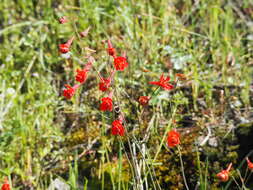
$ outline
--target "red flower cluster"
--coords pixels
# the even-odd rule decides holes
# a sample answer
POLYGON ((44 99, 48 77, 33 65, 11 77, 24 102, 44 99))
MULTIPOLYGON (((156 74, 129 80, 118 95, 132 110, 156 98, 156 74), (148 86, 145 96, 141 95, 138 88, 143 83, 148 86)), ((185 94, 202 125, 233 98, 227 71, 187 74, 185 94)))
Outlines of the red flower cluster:
POLYGON ((73 37, 66 42, 67 43, 61 44, 59 45, 59 49, 60 53, 66 54, 67 53, 70 51, 70 47, 74 39, 74 37, 73 37))
POLYGON ((159 81, 149 82, 149 84, 157 85, 161 87, 166 90, 170 90, 174 88, 175 87, 167 82, 170 81, 170 77, 168 76, 165 78, 163 74, 162 74, 159 81))
POLYGON ((115 135, 124 136, 124 128, 122 124, 122 120, 115 120, 114 122, 113 120, 112 127, 111 131, 112 135, 114 135, 117 136, 115 135))
MULTIPOLYGON (((75 78, 77 82, 80 82, 82 84, 86 81, 87 77, 88 70, 89 72, 92 66, 93 61, 94 63, 94 58, 90 57, 89 56, 89 60, 88 62, 85 66, 83 70, 81 70, 77 69, 77 74, 75 78)), ((72 97, 75 93, 75 92, 80 86, 81 85, 77 84, 72 87, 70 85, 66 84, 65 87, 67 88, 63 90, 63 96, 67 98, 67 99, 71 99, 72 97)))
POLYGON ((168 131, 167 142, 168 146, 172 148, 177 145, 180 144, 180 135, 177 131, 173 130, 169 132, 168 131))
POLYGON ((113 62, 115 69, 119 71, 123 71, 128 65, 127 59, 126 59, 125 55, 121 56, 116 56, 116 51, 114 47, 113 49, 113 46, 110 40, 107 41, 108 45, 108 49, 107 50, 108 54, 114 58, 114 62, 113 62))
POLYGON ((228 181, 229 177, 229 172, 232 166, 232 164, 231 162, 226 170, 223 170, 217 174, 217 178, 218 177, 220 181, 224 182, 228 181))
MULTIPOLYGON (((123 71, 128 65, 125 55, 117 57, 116 55, 116 51, 113 47, 109 39, 108 42, 108 48, 107 50, 108 54, 114 58, 114 62, 113 63, 115 68, 109 78, 104 78, 100 77, 101 81, 99 84, 99 89, 102 91, 107 91, 110 86, 116 71, 117 70, 123 71)), ((73 87, 67 84, 64 86, 66 87, 63 91, 63 96, 67 98, 67 99, 71 99, 74 95, 77 89, 86 81, 88 73, 89 72, 93 62, 94 62, 94 59, 90 59, 83 69, 77 69, 76 72, 75 80, 81 84, 77 84, 73 86, 73 87)), ((103 111, 112 111, 113 109, 113 102, 112 97, 113 93, 111 92, 108 97, 105 97, 101 99, 100 110, 103 111)), ((122 118, 119 119, 114 121, 113 120, 112 126, 112 130, 111 128, 112 135, 118 135, 123 136, 124 134, 124 128, 122 124, 122 118)), ((67 43, 61 44, 59 46, 59 50, 62 55, 68 55, 68 53, 73 42, 74 38, 73 36, 72 38, 67 41, 67 43)), ((80 36, 83 37, 87 36, 88 33, 90 28, 89 28, 84 31, 79 33, 80 36)), ((59 20, 60 24, 66 22, 66 17, 64 17, 59 20)), ((65 56, 63 57, 67 57, 69 56, 65 56)))

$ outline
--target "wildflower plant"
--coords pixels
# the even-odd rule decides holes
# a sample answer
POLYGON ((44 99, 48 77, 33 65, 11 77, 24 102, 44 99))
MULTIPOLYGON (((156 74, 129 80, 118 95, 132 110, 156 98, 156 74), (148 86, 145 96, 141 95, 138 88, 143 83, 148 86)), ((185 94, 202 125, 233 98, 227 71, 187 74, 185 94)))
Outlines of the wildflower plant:
MULTIPOLYGON (((122 105, 114 106, 114 99, 120 100, 123 97, 119 97, 120 91, 119 84, 115 84, 115 81, 118 81, 117 76, 118 78, 117 72, 127 72, 128 67, 132 67, 127 58, 125 51, 121 56, 118 56, 119 53, 116 50, 111 40, 108 38, 106 51, 109 58, 109 62, 106 67, 110 74, 108 78, 102 77, 103 74, 98 71, 94 64, 95 60, 92 56, 88 56, 88 63, 81 69, 77 69, 75 79, 77 83, 72 87, 66 84, 65 87, 66 87, 63 91, 63 95, 67 100, 72 98, 76 93, 78 88, 82 86, 88 78, 88 73, 96 74, 99 81, 98 88, 103 94, 100 105, 97 109, 104 112, 116 112, 116 117, 112 115, 108 115, 113 122, 111 124, 111 135, 120 137, 118 139, 120 145, 120 149, 127 145, 123 143, 125 137, 128 141, 131 155, 129 159, 130 163, 129 164, 133 165, 136 169, 132 172, 135 180, 135 189, 143 188, 142 174, 141 170, 143 170, 141 162, 145 163, 145 159, 147 152, 141 152, 143 159, 139 162, 136 158, 136 154, 135 150, 136 148, 140 149, 140 145, 137 139, 132 138, 132 131, 129 127, 128 122, 126 118, 128 117, 123 108, 122 105), (118 107, 118 111, 116 111, 116 107, 118 107)), ((158 86, 154 92, 148 96, 140 95, 137 102, 142 106, 148 106, 153 97, 155 97, 160 87, 165 90, 169 91, 174 89, 173 85, 169 83, 170 77, 164 77, 164 74, 162 74, 159 81, 153 82, 149 82, 149 84, 156 85, 158 86)), ((173 147, 180 144, 179 133, 174 130, 169 132, 167 137, 168 141, 168 147, 173 147)), ((67 43, 58 45, 62 54, 70 52, 70 47, 78 38, 73 36, 67 43)), ((88 35, 89 30, 86 30, 82 36, 83 37, 88 35)), ((153 185, 156 187, 160 185, 156 181, 153 185)), ((147 165, 149 173, 152 169, 147 165)), ((150 137, 145 135, 144 139, 150 137)), ((159 150, 155 153, 159 155, 159 150)), ((151 133, 148 130, 147 133, 151 133)), ((164 136, 166 137, 166 132, 164 136)), ((163 144, 163 141, 160 143, 163 144)))
MULTIPOLYGON (((104 77, 104 72, 100 72, 95 62, 99 62, 99 58, 94 59, 90 54, 86 57, 86 63, 82 69, 77 69, 76 71, 75 80, 76 84, 73 84, 73 87, 67 84, 64 86, 66 87, 63 91, 63 96, 68 100, 72 98, 76 94, 78 89, 87 81, 90 75, 96 76, 98 83, 96 84, 102 96, 99 100, 100 104, 96 109, 100 111, 104 122, 111 127, 109 129, 111 136, 106 138, 113 138, 114 135, 117 142, 118 140, 119 147, 120 159, 122 162, 122 155, 121 150, 123 149, 126 157, 129 163, 133 168, 131 174, 133 178, 133 185, 135 189, 144 189, 144 185, 146 180, 146 189, 148 186, 147 179, 148 177, 152 179, 152 186, 155 188, 160 188, 160 185, 156 177, 152 163, 155 163, 159 153, 164 145, 166 146, 168 150, 176 148, 179 157, 184 184, 185 189, 190 189, 185 175, 184 166, 182 155, 182 147, 180 147, 182 139, 180 133, 176 128, 177 125, 174 119, 178 104, 177 103, 178 100, 175 100, 170 121, 162 135, 162 139, 157 150, 153 152, 154 154, 152 159, 151 156, 146 150, 147 144, 152 137, 150 135, 150 128, 147 128, 143 138, 136 137, 135 133, 140 134, 142 133, 136 133, 137 129, 131 129, 127 114, 124 110, 125 105, 117 104, 115 100, 120 101, 124 96, 121 91, 122 88, 118 82, 119 80, 124 80, 123 75, 119 75, 120 72, 127 72, 132 63, 127 58, 126 53, 122 53, 121 57, 110 39, 107 39, 107 49, 105 46, 105 51, 108 57, 108 61, 105 66, 104 70, 106 70, 108 77, 104 77), (147 159, 151 159, 152 161, 151 165, 147 164, 147 159), (140 155, 137 156, 136 149, 140 150, 140 155), (125 150, 129 148, 129 153, 125 150), (103 115, 107 112, 106 117, 103 115), (140 160, 136 158, 140 156, 140 160)), ((135 104, 140 105, 140 109, 148 109, 153 104, 152 99, 157 98, 160 90, 162 90, 169 93, 177 88, 178 84, 181 84, 187 81, 187 76, 181 73, 176 73, 173 77, 175 81, 171 81, 171 76, 163 74, 156 74, 161 76, 158 81, 151 81, 147 82, 150 86, 154 85, 158 87, 154 91, 145 93, 149 95, 139 94, 135 104)), ((79 37, 72 37, 64 44, 59 44, 59 51, 63 54, 69 53, 71 45, 77 41, 79 37)), ((228 168, 216 174, 220 181, 225 182, 229 181, 229 174, 232 164, 230 164, 228 168)), ((78 34, 83 38, 88 36, 90 28, 78 34)), ((132 102, 131 96, 125 96, 132 102)), ((108 133, 103 132, 103 136, 108 136, 108 133)), ((105 143, 103 140, 103 147, 105 143)), ((105 131, 104 127, 102 130, 105 131)))

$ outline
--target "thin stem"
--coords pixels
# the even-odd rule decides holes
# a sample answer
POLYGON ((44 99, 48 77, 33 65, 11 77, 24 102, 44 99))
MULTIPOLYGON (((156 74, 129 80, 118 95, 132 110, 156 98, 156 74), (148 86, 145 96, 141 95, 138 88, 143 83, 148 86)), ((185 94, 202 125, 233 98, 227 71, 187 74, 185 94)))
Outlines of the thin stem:
POLYGON ((241 189, 240 186, 233 176, 232 177, 232 178, 238 187, 240 189, 241 189))
POLYGON ((119 161, 118 168, 118 174, 119 174, 118 178, 119 176, 118 181, 118 190, 122 189, 121 188, 121 179, 122 165, 122 154, 121 145, 121 141, 119 141, 119 156, 118 163, 119 161))
POLYGON ((158 86, 153 92, 151 95, 151 97, 157 94, 157 93, 160 88, 160 86, 158 86))
POLYGON ((246 181, 246 177, 248 173, 248 169, 249 171, 248 166, 245 173, 243 180, 244 178, 246 181))
POLYGON ((97 71, 96 67, 93 66, 93 67, 98 75, 101 81, 104 81, 98 70, 97 71))
MULTIPOLYGON (((231 179, 227 184, 224 189, 227 190, 228 189, 232 182, 231 179)), ((238 168, 239 170, 245 162, 245 158, 240 164, 238 168)), ((248 157, 253 154, 253 150, 252 150, 245 156, 248 157)), ((247 181, 248 180, 245 180, 245 185, 247 181)), ((252 173, 252 172, 251 171, 251 173, 252 173)), ((251 174, 250 173, 250 175, 251 175, 251 174)))
POLYGON ((73 87, 74 90, 76 90, 82 85, 78 84, 75 84, 73 87))
POLYGON ((183 179, 185 184, 186 189, 189 190, 189 188, 187 184, 187 182, 185 176, 183 162, 180 148, 178 145, 177 149, 178 147, 180 161, 182 174, 183 175, 183 179))
POLYGON ((246 180, 245 178, 245 185, 247 182, 249 178, 250 180, 250 177, 252 173, 251 171, 247 178, 246 180))
POLYGON ((243 187, 245 186, 244 181, 244 180, 241 175, 240 171, 238 169, 236 170, 239 176, 243 187))
MULTIPOLYGON (((102 182, 101 186, 102 190, 104 190, 104 182, 105 178, 104 174, 105 170, 104 171, 105 157, 105 153, 106 149, 104 140, 103 136, 104 137, 106 132, 105 125, 104 117, 102 117, 102 124, 103 122, 101 135, 102 143, 102 150, 103 148, 102 155, 102 167, 101 165, 102 169, 102 182)), ((102 115, 104 114, 103 112, 102 115)))
MULTIPOLYGON (((137 175, 137 173, 135 161, 136 158, 134 157, 133 150, 131 146, 130 138, 128 134, 128 130, 126 129, 128 129, 127 124, 125 120, 124 114, 121 110, 122 110, 120 106, 119 105, 120 111, 123 116, 123 121, 125 128, 126 135, 127 137, 127 141, 129 148, 130 153, 132 160, 132 166, 130 161, 130 163, 132 170, 133 168, 134 174, 135 175, 137 175)), ((115 96, 117 100, 118 102, 119 100, 119 98, 117 89, 115 89, 115 96)), ((134 183, 136 183, 136 179, 134 177, 134 183)), ((125 152, 125 153, 128 158, 127 153, 127 152, 125 152)))
MULTIPOLYGON (((112 171, 110 171, 109 175, 110 173, 110 177, 112 185, 113 190, 115 190, 115 183, 113 178, 112 171)), ((111 162, 109 156, 107 148, 106 147, 105 152, 106 158, 108 162, 111 162)))
MULTIPOLYGON (((130 152, 132 159, 133 166, 132 166, 129 158, 128 157, 126 150, 125 150, 125 154, 130 164, 131 168, 136 176, 138 175, 137 170, 136 159, 133 152, 133 147, 131 145, 130 138, 132 138, 133 138, 135 142, 134 142, 136 146, 137 146, 140 151, 141 155, 144 159, 145 162, 147 166, 149 171, 147 172, 145 178, 149 173, 153 172, 154 173, 155 179, 160 190, 161 188, 156 178, 154 169, 152 166, 152 172, 150 168, 148 165, 145 160, 145 155, 143 155, 142 151, 139 144, 138 145, 138 140, 136 139, 134 135, 131 137, 130 136, 128 133, 127 129, 128 129, 124 114, 122 111, 120 111, 123 117, 123 120, 126 131, 126 135, 129 147, 130 147, 130 152)), ((152 175, 150 175, 152 181, 155 189, 156 189, 156 187, 154 183, 154 180, 152 175)), ((119 101, 117 88, 116 90, 115 88, 116 97, 118 101, 119 101)), ((119 106, 120 110, 122 110, 121 107, 122 106, 119 106)), ((151 159, 148 155, 147 153, 148 159, 151 159)), ((123 146, 124 150, 126 148, 123 146)), ((137 179, 134 178, 134 180, 137 180, 137 179)), ((134 182, 138 183, 136 181, 134 182)), ((137 189, 139 190, 138 187, 137 189)))
MULTIPOLYGON (((129 157, 123 143, 121 137, 120 140, 123 145, 122 147, 123 147, 125 155, 130 165, 130 168, 133 175, 135 174, 135 171, 132 165, 129 157)), ((135 181, 135 178, 134 179, 135 181)))

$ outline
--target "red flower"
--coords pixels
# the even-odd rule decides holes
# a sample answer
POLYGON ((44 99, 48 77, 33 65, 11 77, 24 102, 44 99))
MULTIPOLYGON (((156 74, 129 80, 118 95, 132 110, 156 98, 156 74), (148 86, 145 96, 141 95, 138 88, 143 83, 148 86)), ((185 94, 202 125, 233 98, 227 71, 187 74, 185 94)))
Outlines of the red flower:
POLYGON ((101 99, 102 101, 102 103, 100 105, 100 110, 103 111, 112 111, 113 107, 113 103, 111 98, 109 97, 105 97, 101 99))
POLYGON ((171 79, 170 78, 169 76, 165 78, 164 78, 163 74, 162 74, 159 81, 149 82, 149 84, 157 85, 161 87, 166 90, 170 90, 174 88, 175 87, 167 82, 171 79))
POLYGON ((116 70, 118 70, 123 71, 128 65, 128 63, 125 57, 122 57, 118 56, 120 57, 115 57, 114 60, 114 65, 116 70))
POLYGON ((76 81, 81 82, 79 83, 83 83, 85 82, 87 78, 87 74, 90 69, 92 65, 93 61, 89 61, 85 66, 83 70, 81 70, 77 69, 76 73, 77 72, 76 78, 75 76, 76 81))
POLYGON ((229 172, 232 166, 232 164, 231 162, 226 170, 223 170, 217 174, 217 178, 218 177, 220 181, 224 182, 228 181, 229 177, 229 172))
POLYGON ((182 81, 187 80, 187 78, 184 74, 180 73, 176 73, 175 75, 178 79, 182 81))
POLYGON ((108 47, 107 51, 110 56, 115 57, 116 57, 116 50, 114 49, 110 40, 106 41, 108 42, 108 47))
POLYGON ((111 83, 111 79, 110 78, 106 79, 107 78, 102 78, 100 83, 99 84, 99 88, 101 91, 105 91, 109 88, 111 83))
POLYGON ((76 81, 81 82, 79 83, 84 83, 87 78, 87 70, 81 70, 77 69, 76 71, 77 73, 76 78, 75 76, 76 81))
POLYGON ((147 105, 150 99, 150 97, 146 96, 140 96, 139 99, 139 103, 143 106, 147 105))
POLYGON ((2 185, 1 190, 11 190, 10 185, 7 183, 6 183, 2 185))
POLYGON ((248 168, 253 171, 253 164, 248 158, 247 156, 246 161, 247 159, 248 168))
POLYGON ((63 97, 64 95, 67 99, 71 99, 71 98, 74 94, 76 90, 79 86, 80 85, 74 85, 76 86, 72 87, 71 86, 67 84, 65 85, 66 89, 63 90, 63 97))
POLYGON ((177 131, 173 130, 169 132, 168 133, 167 140, 168 146, 172 148, 177 145, 180 144, 180 135, 177 131))
POLYGON ((113 48, 108 48, 107 50, 109 55, 113 56, 114 58, 116 55, 116 50, 113 48))
POLYGON ((7 179, 5 179, 5 183, 2 185, 1 190, 11 190, 10 186, 7 179))
POLYGON ((109 78, 102 78, 101 76, 101 80, 99 84, 99 88, 101 91, 105 91, 110 87, 113 76, 114 78, 115 71, 116 70, 114 70, 109 78))
POLYGON ((117 135, 124 136, 124 128, 122 124, 122 120, 115 120, 114 122, 113 120, 112 127, 111 131, 112 135, 117 135))
POLYGON ((64 54, 69 52, 70 48, 69 50, 70 46, 66 43, 64 44, 60 44, 59 47, 59 51, 64 54))
POLYGON ((64 24, 64 23, 68 22, 67 18, 68 17, 64 16, 60 18, 59 17, 59 22, 60 24, 64 24))
POLYGON ((69 52, 70 51, 70 47, 74 39, 74 37, 73 37, 66 42, 68 43, 60 44, 59 47, 59 51, 64 54, 69 52))

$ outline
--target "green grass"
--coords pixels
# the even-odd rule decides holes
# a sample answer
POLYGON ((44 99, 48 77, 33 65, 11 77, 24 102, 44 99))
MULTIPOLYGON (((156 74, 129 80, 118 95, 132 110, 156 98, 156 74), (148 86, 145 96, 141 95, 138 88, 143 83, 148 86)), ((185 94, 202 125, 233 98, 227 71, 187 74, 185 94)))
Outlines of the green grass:
MULTIPOLYGON (((171 154, 166 148, 164 140, 173 119, 180 121, 184 115, 190 115, 194 113, 198 116, 197 128, 203 133, 207 130, 200 123, 219 123, 219 118, 225 117, 235 98, 242 104, 238 109, 248 110, 244 114, 252 112, 252 83, 253 41, 249 39, 253 31, 251 24, 253 4, 250 0, 235 1, 216 0, 186 1, 176 0, 172 1, 126 0, 117 1, 113 0, 102 1, 82 0, 43 1, 21 0, 12 1, 2 0, 0 4, 0 160, 0 181, 6 177, 10 179, 14 189, 34 188, 39 190, 46 189, 54 177, 61 176, 75 189, 97 188, 104 189, 131 189, 137 183, 134 178, 134 166, 129 165, 126 152, 130 153, 126 138, 121 141, 109 135, 111 121, 116 118, 115 114, 106 113, 102 115, 98 109, 99 101, 103 95, 97 87, 99 81, 95 71, 91 73, 87 82, 70 101, 65 100, 61 95, 64 84, 74 84, 75 69, 82 67, 77 58, 83 62, 88 54, 86 47, 96 50, 94 67, 106 77, 110 71, 107 66, 110 61, 106 55, 106 45, 101 42, 110 38, 119 53, 127 52, 129 66, 128 70, 116 74, 115 82, 117 101, 127 117, 129 137, 135 144, 138 151, 145 129, 150 126, 150 135, 147 142, 145 156, 137 152, 139 158, 144 158, 143 182, 150 181, 147 186, 151 189, 159 189, 159 181, 164 176, 156 176, 155 172, 158 155, 171 154), (183 73, 188 77, 188 81, 172 94, 159 90, 152 100, 148 111, 138 107, 136 100, 142 95, 151 95, 155 88, 147 83, 151 81, 156 81, 162 73, 169 74, 175 80, 174 73, 183 73), (67 61, 61 58, 58 52, 58 45, 91 26, 90 34, 85 39, 76 39, 72 47, 72 59, 67 61), (79 156, 96 137, 100 146, 93 149, 98 152, 79 158, 73 168, 68 166, 73 162, 76 151, 79 156), (68 17, 71 21, 63 25, 58 24, 58 18, 63 15, 68 17), (200 113, 208 109, 213 115, 206 119, 200 113), (215 95, 222 93, 220 89, 224 91, 224 97, 215 95), (223 97, 225 107, 220 106, 223 97), (200 105, 200 100, 205 103, 204 107, 200 105)), ((211 161, 207 159, 209 164, 203 167, 198 163, 195 168, 202 169, 201 182, 215 178, 215 174, 208 173, 211 161)), ((227 163, 223 162, 224 165, 214 168, 216 173, 227 163)), ((201 189, 206 189, 205 185, 201 184, 201 189)), ((177 170, 180 176, 180 166, 177 170)), ((161 189, 165 185, 160 183, 161 189)))

